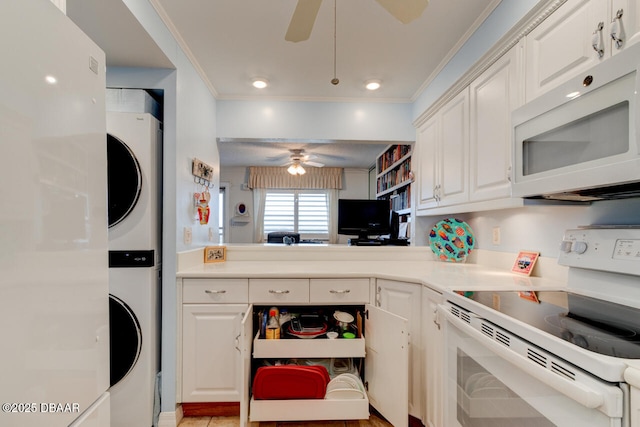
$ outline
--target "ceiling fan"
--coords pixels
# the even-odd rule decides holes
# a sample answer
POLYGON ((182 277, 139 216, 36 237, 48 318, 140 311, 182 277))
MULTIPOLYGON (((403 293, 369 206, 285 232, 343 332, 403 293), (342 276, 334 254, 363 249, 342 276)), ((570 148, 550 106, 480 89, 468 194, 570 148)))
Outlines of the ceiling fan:
MULTIPOLYGON (((297 4, 291 19, 285 38, 286 41, 297 42, 307 40, 310 36, 318 12, 321 4, 322 0, 298 0, 297 4)), ((406 24, 420 17, 428 4, 429 0, 374 0, 389 12, 393 16, 401 22, 406 24)))
POLYGON ((302 149, 290 149, 291 154, 290 157, 290 161, 284 166, 289 165, 288 172, 293 175, 301 175, 306 172, 302 165, 303 164, 308 166, 317 167, 322 167, 325 165, 322 163, 310 161, 316 156, 305 154, 303 154, 304 150, 302 149))

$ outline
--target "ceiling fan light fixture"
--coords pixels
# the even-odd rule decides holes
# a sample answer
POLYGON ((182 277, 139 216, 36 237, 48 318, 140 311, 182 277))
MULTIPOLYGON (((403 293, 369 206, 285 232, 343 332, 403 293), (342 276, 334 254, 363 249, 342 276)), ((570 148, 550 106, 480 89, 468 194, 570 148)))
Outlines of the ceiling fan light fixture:
POLYGON ((291 175, 302 175, 306 173, 305 169, 297 162, 296 162, 290 166, 287 170, 291 175))
POLYGON ((252 84, 255 88, 262 89, 266 88, 268 85, 268 80, 264 78, 255 78, 252 80, 252 84))
POLYGON ((373 79, 371 80, 367 80, 365 83, 365 87, 367 90, 374 91, 380 88, 382 83, 381 80, 373 79))

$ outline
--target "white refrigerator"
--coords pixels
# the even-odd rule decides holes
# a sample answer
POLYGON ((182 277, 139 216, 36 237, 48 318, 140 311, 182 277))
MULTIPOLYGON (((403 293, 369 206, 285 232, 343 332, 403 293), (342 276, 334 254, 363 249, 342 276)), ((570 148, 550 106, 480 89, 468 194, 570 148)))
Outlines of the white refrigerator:
POLYGON ((109 349, 107 195, 105 87, 105 54, 49 0, 11 0, 0 4, 0 336, 2 341, 0 353, 0 427, 58 426, 108 427, 109 423, 109 349))

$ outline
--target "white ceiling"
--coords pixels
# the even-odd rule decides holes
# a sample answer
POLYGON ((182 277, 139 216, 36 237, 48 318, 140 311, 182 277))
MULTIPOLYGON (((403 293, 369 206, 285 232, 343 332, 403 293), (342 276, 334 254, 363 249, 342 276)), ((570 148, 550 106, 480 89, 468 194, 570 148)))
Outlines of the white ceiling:
MULTIPOLYGON (((336 0, 336 75, 341 82, 337 85, 330 84, 334 70, 334 0, 323 0, 309 39, 298 43, 285 41, 284 36, 298 0, 149 0, 178 40, 217 99, 272 99, 330 101, 412 102, 501 0, 431 0, 421 17, 408 24, 400 23, 374 0, 336 0), (375 92, 366 91, 363 86, 366 79, 381 79, 383 87, 375 92), (268 88, 259 91, 250 85, 253 77, 266 77, 270 83, 268 88)), ((173 68, 172 64, 136 20, 121 0, 67 0, 67 14, 106 51, 108 66, 173 68)), ((304 147, 309 152, 324 156, 327 166, 364 167, 363 163, 371 164, 382 147, 378 143, 372 147, 355 141, 313 141, 223 140, 219 142, 222 166, 272 165, 278 155, 288 155, 288 149, 304 147)))
POLYGON ((337 0, 336 49, 337 76, 341 82, 335 86, 329 82, 333 78, 334 0, 323 0, 309 40, 296 43, 285 41, 284 37, 298 0, 150 0, 171 24, 198 63, 219 98, 274 97, 292 99, 331 100, 357 98, 402 101, 412 100, 432 74, 460 45, 499 2, 492 0, 431 0, 421 17, 408 24, 400 23, 374 0, 337 0), (383 87, 375 92, 367 92, 362 85, 366 79, 382 79, 383 87), (266 77, 271 85, 263 90, 252 88, 252 77, 266 77))

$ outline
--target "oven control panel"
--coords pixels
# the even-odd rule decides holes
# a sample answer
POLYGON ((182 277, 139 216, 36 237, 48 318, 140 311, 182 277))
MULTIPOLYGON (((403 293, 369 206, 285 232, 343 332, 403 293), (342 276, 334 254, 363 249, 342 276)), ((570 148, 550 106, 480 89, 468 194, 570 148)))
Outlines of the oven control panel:
POLYGON ((615 244, 613 257, 614 259, 629 260, 640 260, 640 240, 636 239, 618 239, 615 244))
POLYGON ((627 228, 613 227, 609 228, 599 227, 566 230, 560 246, 559 264, 564 265, 613 272, 640 275, 640 227, 627 228))

